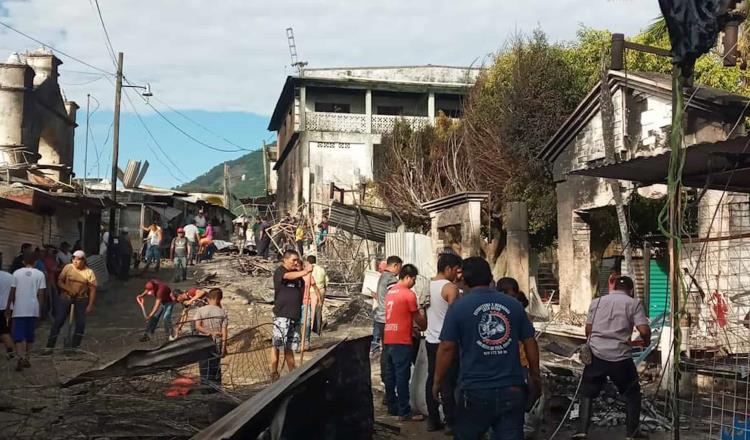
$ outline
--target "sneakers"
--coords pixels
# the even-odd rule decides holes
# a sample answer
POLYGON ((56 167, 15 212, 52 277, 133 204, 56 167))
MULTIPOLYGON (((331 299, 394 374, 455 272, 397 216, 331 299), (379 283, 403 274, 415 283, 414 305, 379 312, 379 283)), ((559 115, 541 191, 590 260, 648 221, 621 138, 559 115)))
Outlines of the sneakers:
POLYGON ((170 335, 168 338, 169 341, 173 341, 178 338, 176 337, 178 336, 172 335, 170 335))
POLYGON ((138 340, 141 342, 148 342, 152 339, 146 334, 145 334, 138 340))
POLYGON ((444 429, 444 427, 442 423, 432 422, 428 421, 426 425, 426 431, 431 432, 439 431, 444 429))

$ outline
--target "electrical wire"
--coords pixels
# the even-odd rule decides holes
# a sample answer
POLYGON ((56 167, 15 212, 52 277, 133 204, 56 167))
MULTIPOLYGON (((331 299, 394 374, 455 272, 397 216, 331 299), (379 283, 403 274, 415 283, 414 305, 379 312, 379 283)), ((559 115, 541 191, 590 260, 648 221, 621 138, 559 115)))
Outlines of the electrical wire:
POLYGON ((23 32, 4 22, 0 21, 0 25, 41 45, 54 51, 59 54, 64 56, 70 59, 100 72, 106 75, 115 76, 115 74, 107 71, 91 64, 67 53, 45 42, 31 36, 23 32))
MULTIPOLYGON (((137 110, 131 99, 127 89, 124 89, 126 99, 130 105, 131 108, 144 129, 156 146, 170 164, 186 179, 191 179, 183 173, 179 166, 176 165, 164 150, 156 139, 151 131, 148 127, 140 114, 137 110)), ((156 158, 167 170, 170 175, 180 183, 184 183, 185 181, 178 177, 171 171, 171 167, 165 164, 157 154, 149 147, 156 158)))
POLYGON ((170 105, 157 97, 152 98, 157 101, 182 117, 187 120, 201 128, 207 132, 213 135, 229 144, 239 149, 247 151, 251 151, 250 149, 241 146, 229 140, 221 135, 217 133, 195 120, 189 117, 185 114, 170 105))
MULTIPOLYGON (((117 68, 117 58, 107 29, 102 15, 98 0, 93 0, 98 17, 106 39, 105 44, 107 48, 112 61, 115 68, 117 68)), ((91 5, 91 0, 89 0, 89 1, 91 5)))

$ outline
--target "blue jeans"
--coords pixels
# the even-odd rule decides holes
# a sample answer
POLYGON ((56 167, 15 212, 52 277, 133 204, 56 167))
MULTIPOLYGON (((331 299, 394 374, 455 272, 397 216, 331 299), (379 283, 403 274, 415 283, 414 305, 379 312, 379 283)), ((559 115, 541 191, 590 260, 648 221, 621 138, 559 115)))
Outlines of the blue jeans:
POLYGON ((456 423, 454 428, 455 440, 479 440, 491 428, 491 440, 524 440, 524 414, 527 392, 525 386, 513 386, 502 388, 492 388, 477 390, 462 390, 457 406, 456 423))
POLYGON ((382 342, 384 334, 385 323, 374 321, 372 335, 371 349, 370 351, 372 355, 382 350, 382 342))
POLYGON ((146 330, 145 329, 146 334, 150 334, 153 335, 160 320, 163 316, 164 322, 164 327, 167 337, 172 336, 172 315, 173 307, 174 303, 170 302, 168 303, 162 303, 157 311, 147 323, 146 330))
POLYGON ((411 373, 411 361, 413 353, 412 345, 394 344, 385 345, 382 356, 385 357, 385 365, 387 372, 384 377, 385 385, 386 402, 389 414, 406 417, 411 415, 409 385, 411 373))
POLYGON ((179 280, 185 281, 187 277, 187 257, 174 257, 175 281, 181 281, 179 280))
POLYGON ((146 261, 146 267, 148 267, 151 263, 155 263, 156 269, 158 271, 160 267, 160 259, 161 261, 160 249, 158 245, 149 244, 147 247, 145 259, 146 261))
POLYGON ((61 292, 56 298, 55 311, 55 317, 47 343, 47 348, 54 348, 61 330, 65 323, 69 318, 69 314, 71 306, 73 307, 74 319, 74 331, 71 341, 65 341, 71 344, 72 348, 79 348, 84 334, 86 319, 86 315, 85 311, 88 305, 88 298, 82 298, 72 299, 66 294, 61 292))

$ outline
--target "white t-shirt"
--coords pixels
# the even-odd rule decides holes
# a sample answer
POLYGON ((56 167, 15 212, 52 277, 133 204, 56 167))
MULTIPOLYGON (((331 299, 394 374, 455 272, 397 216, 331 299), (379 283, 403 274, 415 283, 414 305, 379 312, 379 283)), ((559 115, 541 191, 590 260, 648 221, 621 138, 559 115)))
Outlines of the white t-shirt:
POLYGON ((195 238, 198 233, 198 227, 193 224, 189 224, 185 226, 184 227, 185 236, 191 243, 195 243, 195 238))
POLYGON ((10 291, 14 284, 14 277, 9 273, 4 271, 0 271, 0 310, 5 310, 7 304, 10 291))
POLYGON ((199 214, 194 218, 195 224, 198 228, 206 227, 207 221, 205 216, 199 214))
POLYGON ((14 281, 14 286, 16 289, 12 317, 38 317, 40 313, 39 303, 37 298, 37 294, 39 290, 46 288, 45 274, 37 269, 33 268, 22 268, 15 271, 13 275, 14 281))
POLYGON ((158 246, 160 243, 160 239, 159 237, 161 232, 161 228, 157 226, 157 230, 149 230, 148 237, 149 244, 154 246, 158 246))

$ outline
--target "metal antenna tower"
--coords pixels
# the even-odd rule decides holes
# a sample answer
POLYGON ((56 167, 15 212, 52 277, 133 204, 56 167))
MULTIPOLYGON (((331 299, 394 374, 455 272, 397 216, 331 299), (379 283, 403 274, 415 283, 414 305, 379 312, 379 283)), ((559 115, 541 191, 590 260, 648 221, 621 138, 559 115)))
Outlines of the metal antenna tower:
POLYGON ((290 27, 286 29, 287 37, 291 60, 291 66, 296 68, 300 76, 304 76, 304 68, 308 63, 304 61, 299 61, 297 51, 293 29, 294 28, 290 27))

